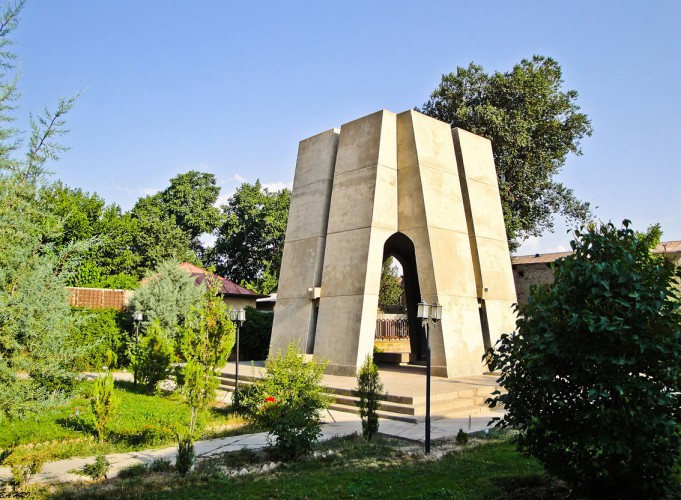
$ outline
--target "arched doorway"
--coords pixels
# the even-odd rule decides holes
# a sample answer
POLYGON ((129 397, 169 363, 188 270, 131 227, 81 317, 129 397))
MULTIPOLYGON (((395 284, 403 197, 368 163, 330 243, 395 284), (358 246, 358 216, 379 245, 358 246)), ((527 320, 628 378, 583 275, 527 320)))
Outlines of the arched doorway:
POLYGON ((402 268, 403 274, 403 283, 405 294, 407 319, 409 332, 409 342, 413 360, 420 360, 425 354, 425 333, 416 315, 418 303, 421 297, 417 270, 415 248, 412 240, 402 233, 398 232, 389 237, 384 244, 383 261, 391 257, 398 261, 402 268))

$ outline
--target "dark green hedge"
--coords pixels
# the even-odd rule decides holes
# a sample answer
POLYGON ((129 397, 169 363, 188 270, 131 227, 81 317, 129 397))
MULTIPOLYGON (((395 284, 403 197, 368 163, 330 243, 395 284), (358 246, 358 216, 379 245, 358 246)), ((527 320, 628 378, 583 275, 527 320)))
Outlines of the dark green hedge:
POLYGON ((124 366, 127 362, 126 347, 127 339, 132 331, 129 318, 127 313, 113 309, 100 309, 78 308, 73 307, 71 312, 75 317, 70 340, 71 344, 78 349, 85 347, 88 349, 77 357, 75 368, 80 371, 99 370, 107 363, 107 353, 110 349, 117 355, 117 366, 124 366))
POLYGON ((240 350, 240 360, 263 360, 267 358, 271 336, 273 317, 273 313, 269 311, 259 311, 252 307, 246 307, 246 320, 240 330, 240 340, 239 344, 240 350))

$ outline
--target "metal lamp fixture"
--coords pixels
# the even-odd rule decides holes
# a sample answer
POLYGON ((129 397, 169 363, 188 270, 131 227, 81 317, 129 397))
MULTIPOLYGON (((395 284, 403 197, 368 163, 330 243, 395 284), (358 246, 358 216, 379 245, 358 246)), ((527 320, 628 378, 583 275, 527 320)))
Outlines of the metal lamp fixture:
POLYGON ((236 354, 235 377, 235 395, 238 394, 239 388, 239 338, 240 328, 243 324, 246 318, 246 314, 245 309, 241 308, 236 309, 232 309, 230 312, 231 320, 236 326, 236 354))
POLYGON ((426 355, 427 359, 426 394, 425 440, 425 453, 430 453, 431 415, 430 417, 431 399, 431 360, 430 337, 430 327, 442 319, 442 306, 436 303, 430 304, 424 301, 418 303, 417 316, 421 320, 426 332, 426 355))
MULTIPOLYGON (((143 311, 136 310, 133 314, 133 319, 135 323, 135 352, 138 353, 139 330, 139 326, 143 319, 143 311)), ((133 372, 133 382, 135 386, 137 383, 137 371, 136 368, 133 372)))

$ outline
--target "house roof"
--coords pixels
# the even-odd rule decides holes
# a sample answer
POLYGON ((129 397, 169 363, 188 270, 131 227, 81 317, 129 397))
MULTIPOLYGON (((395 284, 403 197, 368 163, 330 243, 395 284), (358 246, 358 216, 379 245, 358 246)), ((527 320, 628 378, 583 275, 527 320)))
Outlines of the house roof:
POLYGON ((202 283, 206 280, 207 276, 211 275, 218 279, 220 283, 220 287, 218 293, 223 295, 234 296, 257 299, 266 296, 258 294, 216 274, 211 273, 199 267, 188 262, 184 262, 178 266, 184 269, 191 273, 194 278, 197 285, 202 283))
MULTIPOLYGON (((561 258, 572 254, 574 252, 569 251, 565 252, 559 252, 512 257, 512 264, 532 264, 549 263, 561 258)), ((652 253, 676 253, 681 252, 681 240, 675 240, 677 241, 660 242, 652 251, 652 253)))

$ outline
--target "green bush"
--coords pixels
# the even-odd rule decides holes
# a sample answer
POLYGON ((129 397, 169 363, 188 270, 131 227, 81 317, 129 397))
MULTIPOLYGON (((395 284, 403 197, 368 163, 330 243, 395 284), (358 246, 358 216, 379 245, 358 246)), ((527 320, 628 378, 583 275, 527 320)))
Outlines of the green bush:
POLYGON ((272 329, 273 317, 273 313, 268 311, 259 311, 252 307, 246 307, 246 320, 240 330, 239 356, 241 360, 263 360, 267 359, 272 329))
POLYGON ((100 443, 102 444, 107 433, 109 423, 112 419, 118 403, 116 395, 114 393, 114 380, 110 371, 104 377, 100 377, 94 380, 93 391, 91 398, 91 406, 94 418, 94 424, 98 437, 100 443))
POLYGON ((265 378, 255 381, 248 393, 242 395, 241 405, 250 409, 256 421, 270 431, 269 439, 281 457, 285 459, 295 458, 309 452, 313 443, 321 433, 321 412, 327 408, 332 400, 322 392, 321 380, 326 363, 317 363, 313 361, 306 361, 298 344, 290 343, 284 356, 279 351, 275 358, 266 361, 267 374, 265 378))
POLYGON ((74 325, 70 333, 70 344, 75 348, 87 347, 82 354, 75 359, 75 370, 80 371, 94 370, 101 371, 107 360, 107 352, 111 351, 115 353, 118 360, 125 360, 125 341, 127 336, 124 328, 125 322, 124 313, 115 309, 102 309, 72 308, 72 313, 75 317, 74 325))
POLYGON ((164 331, 157 320, 154 320, 146 330, 146 334, 140 338, 138 344, 132 343, 129 350, 131 362, 131 367, 134 373, 136 382, 140 382, 145 385, 150 389, 155 389, 158 383, 166 379, 170 374, 171 363, 174 355, 173 343, 167 338, 164 331))
POLYGON ((609 224, 576 233, 576 240, 570 243, 575 253, 556 263, 554 285, 534 289, 526 306, 522 308, 515 333, 503 335, 490 357, 492 370, 501 370, 500 384, 508 393, 496 395, 491 404, 503 403, 507 412, 500 425, 517 428, 520 432, 518 443, 520 450, 542 462, 547 471, 572 483, 583 494, 596 497, 654 498, 664 496, 674 484, 670 477, 679 454, 681 413, 681 320, 677 293, 671 285, 680 274, 668 260, 650 253, 647 239, 629 229, 629 221, 620 230, 609 224))
POLYGON ((106 458, 102 455, 98 455, 96 458, 94 463, 85 464, 82 468, 83 473, 88 476, 95 480, 105 478, 110 466, 110 464, 106 458))
POLYGON ((180 438, 178 442, 178 451, 176 459, 176 469, 180 474, 184 475, 193 470, 195 466, 196 460, 194 445, 191 436, 187 438, 180 438))
POLYGON ((461 445, 465 445, 467 444, 469 440, 469 436, 464 430, 460 428, 456 436, 456 442, 461 445))
POLYGON ((383 386, 380 380, 379 375, 378 368, 372 359, 371 355, 368 355, 357 376, 360 414, 362 421, 362 431, 365 439, 370 440, 378 433, 379 425, 379 419, 377 411, 379 404, 379 399, 383 390, 383 386))

